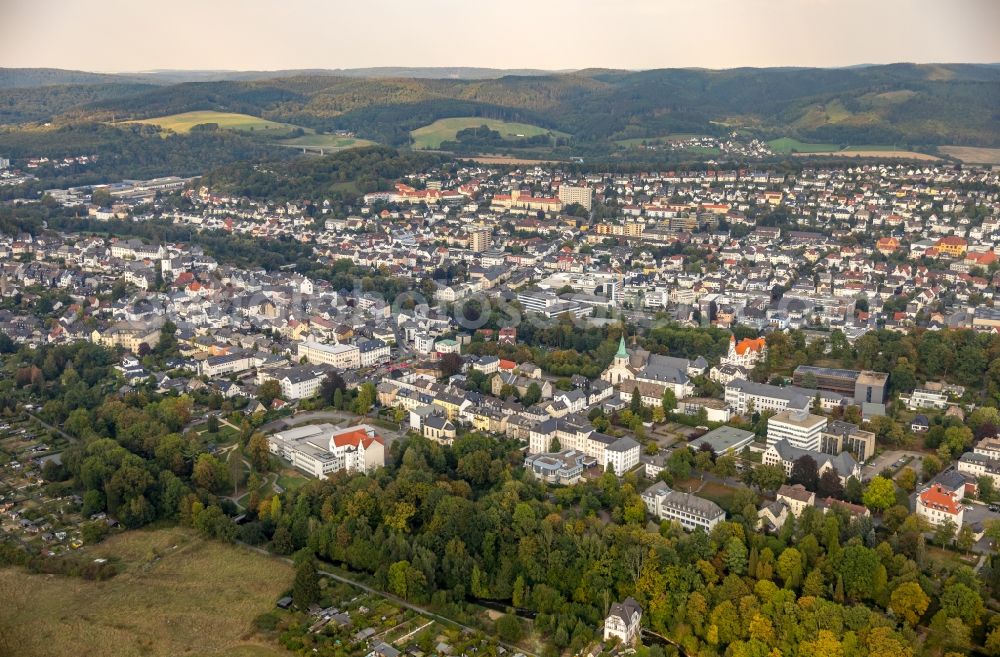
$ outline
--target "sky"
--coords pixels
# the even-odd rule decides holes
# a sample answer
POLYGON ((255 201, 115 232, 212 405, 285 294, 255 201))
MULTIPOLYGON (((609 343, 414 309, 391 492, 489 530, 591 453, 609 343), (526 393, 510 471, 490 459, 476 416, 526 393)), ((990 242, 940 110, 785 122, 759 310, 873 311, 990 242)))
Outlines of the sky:
POLYGON ((0 0, 0 67, 49 67, 106 72, 148 71, 158 69, 255 70, 389 66, 473 66, 503 68, 577 69, 592 67, 635 69, 682 67, 729 68, 745 66, 831 66, 899 62, 1000 62, 1000 0, 505 0, 501 2, 486 0, 173 0, 164 3, 141 0, 0 0))

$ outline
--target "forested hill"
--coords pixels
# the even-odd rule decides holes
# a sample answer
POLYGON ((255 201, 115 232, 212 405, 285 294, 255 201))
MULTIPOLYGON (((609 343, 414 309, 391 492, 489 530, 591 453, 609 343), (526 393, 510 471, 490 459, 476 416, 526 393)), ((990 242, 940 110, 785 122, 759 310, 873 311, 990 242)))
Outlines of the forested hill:
MULTIPOLYGON (((636 72, 603 70, 524 75, 459 80, 461 69, 452 70, 453 78, 380 77, 393 70, 372 71, 372 77, 318 73, 271 77, 163 85, 97 99, 81 98, 77 104, 51 103, 52 111, 64 120, 144 118, 194 110, 232 111, 324 130, 345 129, 388 145, 403 146, 409 144, 409 131, 441 118, 475 116, 533 123, 570 134, 576 143, 600 144, 615 140, 681 133, 720 134, 740 127, 766 138, 788 136, 810 141, 865 144, 944 144, 1000 146, 1000 66, 964 64, 917 65, 897 64, 839 69, 665 69, 636 72)), ((11 91, 0 88, 0 107, 11 106, 11 91)))
POLYGON ((100 115, 115 112, 144 116, 197 109, 238 111, 311 126, 356 130, 360 136, 404 146, 408 131, 439 118, 474 114, 512 120, 528 117, 587 141, 661 135, 670 132, 716 132, 740 125, 770 136, 792 136, 820 141, 849 141, 857 143, 964 143, 1000 146, 1000 67, 981 65, 897 65, 844 69, 744 69, 722 70, 667 69, 633 72, 599 70, 537 76, 511 76, 489 80, 368 79, 330 76, 303 76, 267 80, 185 84, 151 90, 129 97, 104 100, 81 108, 79 112, 100 115))

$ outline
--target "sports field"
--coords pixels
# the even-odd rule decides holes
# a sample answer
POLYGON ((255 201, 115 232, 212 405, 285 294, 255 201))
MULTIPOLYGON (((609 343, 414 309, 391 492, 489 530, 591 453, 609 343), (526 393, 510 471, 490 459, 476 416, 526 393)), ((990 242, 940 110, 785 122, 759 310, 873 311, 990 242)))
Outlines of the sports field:
POLYGON ((237 547, 204 540, 188 529, 167 528, 155 530, 129 531, 80 552, 88 557, 103 557, 120 564, 123 571, 109 581, 95 582, 70 577, 28 574, 17 568, 0 569, 0 642, 0 653, 30 657, 104 657, 163 657, 175 655, 211 655, 215 657, 282 657, 290 654, 276 644, 254 635, 253 621, 256 616, 273 609, 277 599, 292 586, 292 570, 290 565, 237 547))
POLYGON ((248 131, 288 131, 297 128, 295 125, 270 121, 262 118, 244 114, 212 111, 194 111, 134 121, 130 122, 156 125, 165 130, 170 130, 177 133, 188 133, 194 125, 215 123, 221 129, 248 131))
POLYGON ((479 117, 460 117, 441 119, 412 131, 413 149, 436 149, 445 141, 454 140, 458 132, 463 129, 479 127, 485 125, 489 128, 498 132, 506 139, 513 139, 519 137, 530 137, 542 134, 552 133, 558 136, 567 136, 566 133, 551 130, 538 126, 529 124, 504 121, 479 117))

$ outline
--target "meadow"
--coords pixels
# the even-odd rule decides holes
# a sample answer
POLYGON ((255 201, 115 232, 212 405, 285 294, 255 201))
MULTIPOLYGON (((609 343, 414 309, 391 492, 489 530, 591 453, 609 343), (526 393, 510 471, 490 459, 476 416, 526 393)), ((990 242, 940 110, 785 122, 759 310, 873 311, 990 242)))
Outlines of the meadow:
POLYGON ((463 129, 485 126, 500 133, 504 139, 513 139, 519 137, 530 137, 543 134, 552 133, 558 136, 565 136, 567 134, 530 124, 503 121, 478 117, 459 117, 438 120, 430 124, 411 131, 414 149, 434 149, 439 148, 442 142, 455 139, 458 132, 463 129))
POLYGON ((200 538, 191 530, 174 527, 131 531, 110 537, 103 543, 82 549, 87 557, 106 558, 119 566, 120 573, 109 581, 97 582, 62 576, 30 574, 11 567, 0 571, 0 653, 27 656, 68 657, 202 655, 218 657, 280 657, 289 655, 282 647, 254 634, 253 621, 257 615, 272 610, 277 599, 292 586, 292 566, 245 549, 200 538))
POLYGON ((194 111, 133 121, 130 122, 155 125, 163 129, 183 134, 190 131, 193 126, 204 124, 217 124, 222 129, 245 131, 268 131, 285 132, 296 129, 295 125, 270 121, 262 118, 244 114, 212 111, 194 111))

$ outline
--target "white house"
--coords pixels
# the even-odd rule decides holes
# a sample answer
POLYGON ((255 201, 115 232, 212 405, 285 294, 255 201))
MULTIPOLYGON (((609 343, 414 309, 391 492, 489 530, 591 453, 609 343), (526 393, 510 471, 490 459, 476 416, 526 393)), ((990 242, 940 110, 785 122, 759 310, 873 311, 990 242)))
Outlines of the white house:
POLYGON ((613 638, 618 639, 622 645, 629 646, 635 645, 639 641, 642 610, 638 603, 629 596, 623 603, 613 603, 604 624, 604 641, 608 641, 613 638))

